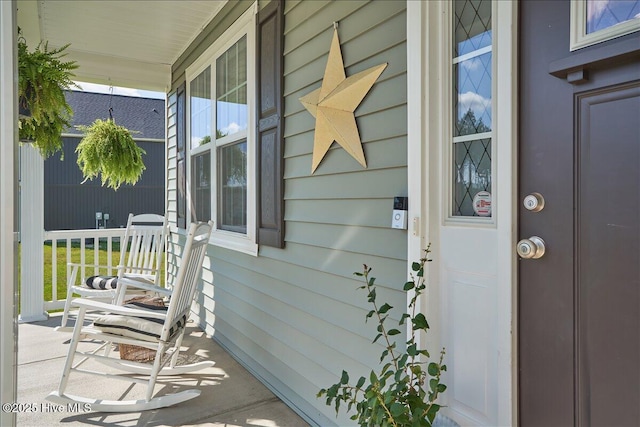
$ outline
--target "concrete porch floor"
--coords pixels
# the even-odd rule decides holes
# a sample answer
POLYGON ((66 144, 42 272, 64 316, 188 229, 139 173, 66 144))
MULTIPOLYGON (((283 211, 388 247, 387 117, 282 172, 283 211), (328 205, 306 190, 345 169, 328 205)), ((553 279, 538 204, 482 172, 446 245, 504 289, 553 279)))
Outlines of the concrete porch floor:
MULTIPOLYGON (((17 413, 17 426, 23 427, 84 425, 113 426, 198 426, 232 427, 236 426, 267 427, 290 427, 309 426, 306 422, 246 370, 212 339, 193 324, 189 325, 182 348, 189 347, 180 355, 191 359, 212 360, 216 363, 213 367, 180 377, 175 377, 174 381, 159 380, 156 390, 166 387, 196 388, 201 390, 201 394, 196 398, 172 407, 149 411, 120 414, 75 411, 66 408, 61 412, 55 411, 57 405, 50 404, 45 398, 51 391, 57 389, 68 349, 68 343, 71 336, 70 332, 57 332, 52 329, 60 324, 60 317, 54 314, 47 321, 20 324, 18 346, 18 402, 24 411, 17 413)), ((77 381, 70 382, 67 392, 96 398, 96 391, 112 393, 107 398, 115 398, 125 394, 127 399, 138 399, 143 387, 139 385, 133 387, 127 382, 86 375, 76 375, 77 381)))

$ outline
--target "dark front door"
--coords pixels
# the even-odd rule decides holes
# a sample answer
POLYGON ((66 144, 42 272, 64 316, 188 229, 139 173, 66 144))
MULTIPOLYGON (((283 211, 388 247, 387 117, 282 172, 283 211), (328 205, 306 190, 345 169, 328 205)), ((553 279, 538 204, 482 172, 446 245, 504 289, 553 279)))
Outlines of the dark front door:
POLYGON ((571 52, 569 48, 570 1, 527 1, 520 2, 519 123, 519 239, 539 236, 545 243, 545 254, 537 259, 527 259, 526 249, 518 260, 518 413, 521 426, 640 426, 640 39, 638 32, 571 52), (539 193, 544 200, 544 209, 537 211, 527 209, 522 202, 531 193, 539 193))

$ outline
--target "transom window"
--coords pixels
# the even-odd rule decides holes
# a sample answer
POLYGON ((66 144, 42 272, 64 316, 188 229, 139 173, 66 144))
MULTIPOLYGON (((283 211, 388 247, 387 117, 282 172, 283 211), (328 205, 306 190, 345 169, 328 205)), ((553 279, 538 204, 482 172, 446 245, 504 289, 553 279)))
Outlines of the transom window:
POLYGON ((453 86, 452 97, 453 112, 452 116, 453 174, 452 215, 456 217, 491 216, 492 172, 492 55, 491 0, 456 0, 454 5, 453 22, 452 82, 453 86))
POLYGON ((571 51, 595 44, 631 33, 640 30, 640 0, 571 0, 571 51))
POLYGON ((636 0, 617 0, 613 1, 607 0, 587 0, 586 10, 587 14, 586 19, 586 33, 589 34, 612 27, 625 22, 640 18, 640 1, 636 0))
POLYGON ((258 250, 255 241, 255 181, 254 164, 255 150, 254 113, 248 94, 253 92, 255 79, 253 29, 255 25, 253 7, 246 13, 187 70, 189 118, 191 211, 194 218, 199 221, 214 219, 215 225, 212 241, 223 246, 255 254, 258 250))

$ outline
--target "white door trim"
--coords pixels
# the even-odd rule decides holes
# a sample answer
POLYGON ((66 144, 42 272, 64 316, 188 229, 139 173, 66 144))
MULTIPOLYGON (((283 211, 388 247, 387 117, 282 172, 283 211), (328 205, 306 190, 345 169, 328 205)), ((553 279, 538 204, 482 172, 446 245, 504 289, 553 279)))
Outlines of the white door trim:
MULTIPOLYGON (((15 0, 0 2, 0 76, 0 198, 2 202, 0 206, 0 372, 0 396, 2 403, 16 402, 17 388, 17 325, 16 312, 17 270, 16 257, 17 252, 16 211, 15 207, 17 158, 17 68, 16 14, 17 5, 15 0)), ((0 416, 0 425, 16 425, 16 414, 9 411, 1 411, 0 416)))
MULTIPOLYGON (((449 338, 441 335, 445 325, 447 285, 443 262, 439 259, 445 197, 442 190, 447 187, 441 176, 443 148, 441 126, 443 115, 437 107, 437 101, 450 92, 440 84, 443 58, 442 7, 446 2, 421 2, 407 1, 407 16, 408 190, 409 201, 408 267, 421 256, 421 251, 429 242, 433 243, 433 261, 430 265, 429 275, 430 289, 421 305, 431 323, 432 328, 426 342, 431 352, 435 353, 449 338)), ((494 289, 496 311, 491 313, 497 329, 496 340, 491 352, 496 358, 496 396, 497 408, 493 423, 499 425, 517 425, 517 368, 516 323, 517 291, 516 258, 514 252, 517 226, 517 2, 496 1, 493 7, 494 45, 494 78, 500 83, 496 85, 494 110, 495 118, 494 128, 496 145, 494 163, 494 202, 495 228, 484 232, 494 233, 496 243, 494 289)), ((460 415, 456 421, 466 425, 479 425, 489 422, 460 415)), ((450 414, 456 419, 456 412, 450 414)))

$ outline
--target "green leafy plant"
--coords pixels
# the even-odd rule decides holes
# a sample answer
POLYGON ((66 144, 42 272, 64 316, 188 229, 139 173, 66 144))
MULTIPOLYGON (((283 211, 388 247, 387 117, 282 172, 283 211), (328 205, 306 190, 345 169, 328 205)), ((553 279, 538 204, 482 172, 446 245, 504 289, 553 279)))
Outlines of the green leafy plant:
POLYGON ((383 339, 385 346, 380 358, 380 364, 384 364, 379 372, 372 370, 368 379, 361 376, 354 385, 350 384, 349 374, 343 370, 339 382, 326 389, 320 389, 318 397, 326 396, 326 405, 334 405, 338 414, 342 403, 347 404, 347 412, 351 412, 355 406, 355 414, 350 417, 361 426, 381 426, 408 427, 431 426, 441 406, 436 403, 439 394, 445 391, 446 387, 441 381, 441 376, 446 367, 443 363, 445 351, 441 350, 438 362, 428 363, 429 354, 426 349, 420 349, 416 340, 418 333, 427 331, 430 327, 423 313, 417 312, 416 303, 426 288, 424 273, 430 249, 426 248, 423 259, 412 264, 411 280, 405 283, 404 290, 413 293, 409 305, 409 312, 402 315, 399 325, 404 325, 408 320, 409 330, 405 349, 399 350, 391 337, 402 334, 399 329, 387 327, 385 323, 389 318, 390 309, 394 308, 387 303, 380 305, 376 302, 376 291, 375 278, 370 277, 371 268, 364 265, 363 272, 353 273, 363 278, 365 285, 359 288, 368 291, 368 300, 374 307, 366 316, 366 320, 375 317, 378 323, 377 329, 378 333, 373 342, 383 339))
POLYGON ((78 155, 77 162, 86 180, 101 176, 102 184, 117 190, 122 183, 136 184, 145 168, 142 157, 146 152, 136 144, 129 130, 116 124, 113 119, 103 120, 97 119, 89 126, 77 126, 85 135, 75 150, 78 155))
POLYGON ((19 116, 19 136, 22 141, 32 141, 45 159, 62 149, 62 131, 69 127, 73 112, 66 100, 64 91, 78 86, 71 80, 74 76, 73 70, 77 68, 75 61, 62 61, 69 44, 55 49, 49 49, 48 43, 40 43, 34 51, 30 52, 23 37, 19 36, 18 41, 18 93, 21 110, 28 110, 29 114, 19 116))

